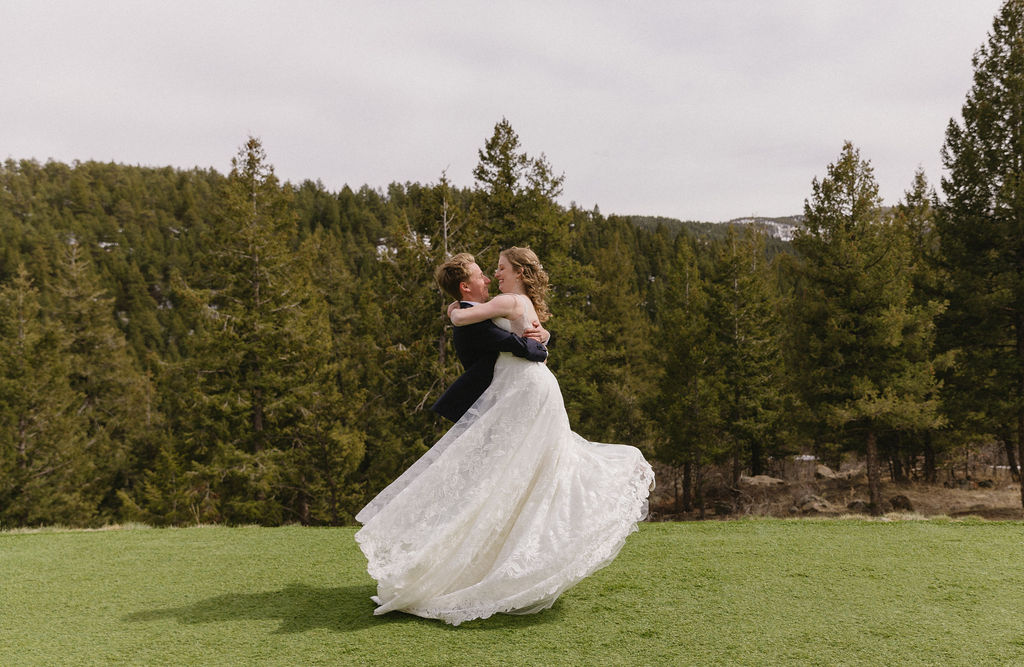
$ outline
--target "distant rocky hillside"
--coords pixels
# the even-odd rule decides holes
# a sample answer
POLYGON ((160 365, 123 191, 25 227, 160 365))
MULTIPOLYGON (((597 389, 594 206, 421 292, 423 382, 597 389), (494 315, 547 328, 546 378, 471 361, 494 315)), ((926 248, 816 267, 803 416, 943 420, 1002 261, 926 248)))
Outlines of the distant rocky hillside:
POLYGON ((663 224, 673 235, 685 230, 689 235, 714 239, 724 238, 728 228, 733 225, 742 227, 747 225, 758 226, 766 230, 770 236, 784 243, 791 241, 795 231, 802 223, 803 215, 780 217, 751 217, 739 218, 725 222, 682 221, 678 219, 659 216, 648 216, 628 215, 623 217, 639 228, 652 230, 663 224))
POLYGON ((753 225, 762 227, 771 235, 780 240, 787 242, 791 241, 795 230, 802 224, 803 216, 790 216, 779 218, 751 217, 732 220, 724 224, 728 225, 732 224, 739 225, 753 225))

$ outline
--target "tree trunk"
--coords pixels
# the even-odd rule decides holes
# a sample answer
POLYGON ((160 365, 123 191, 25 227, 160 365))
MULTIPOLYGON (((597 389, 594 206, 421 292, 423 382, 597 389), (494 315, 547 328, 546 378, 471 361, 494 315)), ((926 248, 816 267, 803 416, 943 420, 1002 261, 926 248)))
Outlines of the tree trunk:
MULTIPOLYGON (((1018 412, 1018 459, 1024 466, 1024 409, 1020 409, 1018 412)), ((1022 507, 1024 507, 1024 469, 1019 472, 1018 478, 1020 481, 1021 499, 1022 507)))
POLYGON ((253 393, 253 403, 251 415, 254 434, 253 443, 253 451, 259 453, 263 448, 264 430, 263 397, 262 389, 257 388, 253 393))
POLYGON ((27 453, 28 449, 27 445, 28 441, 28 421, 24 415, 19 415, 17 452, 18 452, 17 460, 19 469, 25 471, 28 467, 28 458, 27 453))
POLYGON ((1007 457, 1008 466, 1011 473, 1011 477, 1013 481, 1020 481, 1020 472, 1018 465, 1015 444, 1008 438, 1003 439, 1004 450, 1007 457))
POLYGON ((695 492, 695 499, 697 504, 699 519, 704 520, 706 517, 706 513, 704 493, 704 473, 704 467, 702 464, 698 464, 696 469, 695 492))
POLYGON ((309 497, 304 489, 308 488, 308 485, 305 474, 300 475, 300 482, 303 490, 299 494, 299 503, 298 512, 300 519, 300 523, 305 526, 310 525, 311 515, 309 505, 309 497))
POLYGON ((882 514, 882 506, 880 486, 880 472, 879 467, 876 435, 873 428, 868 431, 867 442, 867 472, 869 488, 869 497, 870 511, 873 516, 878 516, 882 514))
POLYGON ((905 457, 898 451, 891 454, 891 459, 893 463, 891 480, 894 482, 905 482, 909 480, 912 472, 912 458, 908 453, 905 457))
POLYGON ((692 485, 693 465, 689 460, 684 463, 683 470, 683 476, 682 499, 684 511, 692 511, 693 507, 693 483, 692 485))
MULTIPOLYGON (((1024 323, 1019 315, 1017 321, 1016 332, 1018 375, 1019 384, 1018 393, 1018 401, 1024 398, 1024 368, 1021 368, 1024 363, 1024 323)), ((1018 422, 1017 427, 1018 460, 1024 467, 1024 407, 1018 407, 1017 412, 1017 416, 1018 422)), ((1019 476, 1022 508, 1024 506, 1024 469, 1022 469, 1019 476)))
POLYGON ((756 438, 750 445, 750 463, 751 475, 754 476, 760 475, 764 473, 763 449, 759 441, 756 438))
MULTIPOLYGON (((441 321, 441 325, 438 338, 438 351, 439 367, 443 370, 446 364, 446 351, 447 347, 446 343, 447 335, 447 319, 442 316, 441 321)), ((447 302, 446 298, 442 297, 441 307, 443 310, 447 302)), ((446 249, 445 254, 445 260, 448 257, 446 249)))
POLYGON ((933 484, 937 481, 936 460, 934 448, 932 442, 932 434, 930 430, 925 433, 924 448, 924 473, 925 481, 933 484))
POLYGON ((678 513, 682 511, 681 495, 680 491, 681 477, 680 469, 677 467, 673 467, 673 477, 672 481, 673 485, 674 501, 673 505, 675 513, 678 513))

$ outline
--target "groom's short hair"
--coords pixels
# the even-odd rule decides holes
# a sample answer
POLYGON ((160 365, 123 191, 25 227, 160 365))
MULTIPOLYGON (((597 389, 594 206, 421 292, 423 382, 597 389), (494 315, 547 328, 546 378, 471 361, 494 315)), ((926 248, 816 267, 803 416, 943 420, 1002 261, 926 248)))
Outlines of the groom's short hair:
POLYGON ((469 277, 469 266, 475 263, 475 258, 470 253, 459 253, 450 258, 437 268, 435 272, 435 280, 442 290, 457 301, 461 300, 460 283, 468 281, 469 277))

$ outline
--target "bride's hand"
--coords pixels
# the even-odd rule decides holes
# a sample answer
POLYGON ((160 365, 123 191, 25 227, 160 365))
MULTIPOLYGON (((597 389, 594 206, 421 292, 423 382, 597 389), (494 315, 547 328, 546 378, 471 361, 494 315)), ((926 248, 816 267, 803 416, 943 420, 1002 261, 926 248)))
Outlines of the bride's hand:
POLYGON ((451 319, 451 315, 454 310, 459 308, 459 302, 454 301, 447 306, 446 314, 447 313, 447 318, 451 319))

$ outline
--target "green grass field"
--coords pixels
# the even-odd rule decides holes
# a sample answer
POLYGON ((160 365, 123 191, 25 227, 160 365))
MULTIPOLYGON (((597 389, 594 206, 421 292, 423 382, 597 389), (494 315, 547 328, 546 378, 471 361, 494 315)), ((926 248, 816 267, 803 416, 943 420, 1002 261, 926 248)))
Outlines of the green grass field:
POLYGON ((1024 523, 968 521, 750 520, 733 522, 643 524, 613 564, 567 592, 551 610, 530 617, 500 616, 455 627, 401 614, 372 617, 374 587, 349 529, 216 527, 0 533, 0 664, 129 664, 608 665, 773 664, 1024 664, 1024 523))

